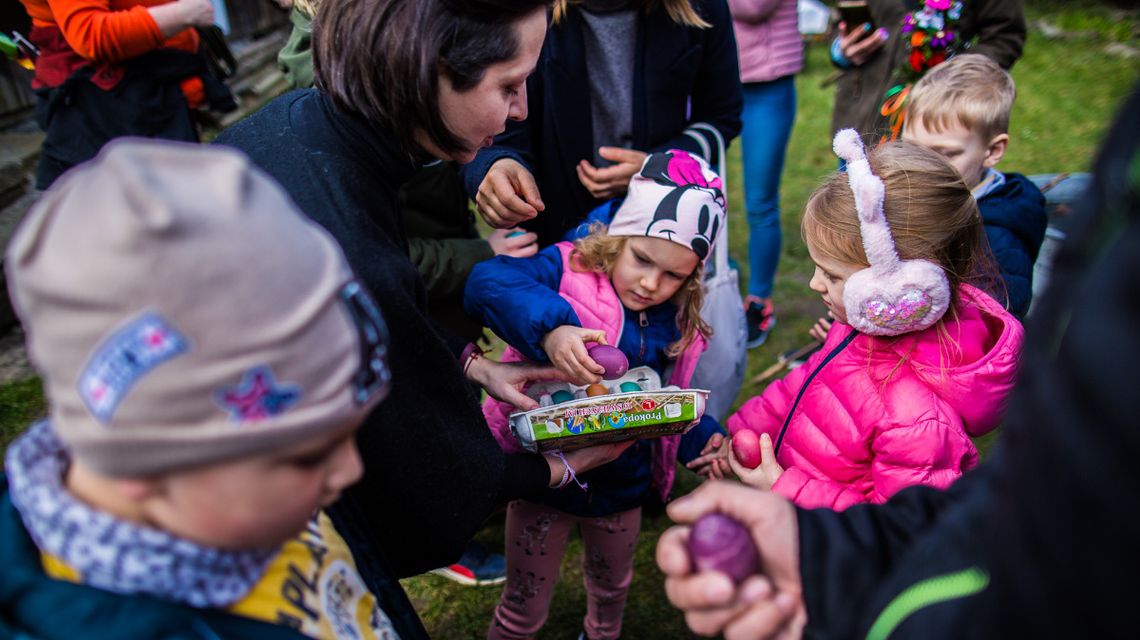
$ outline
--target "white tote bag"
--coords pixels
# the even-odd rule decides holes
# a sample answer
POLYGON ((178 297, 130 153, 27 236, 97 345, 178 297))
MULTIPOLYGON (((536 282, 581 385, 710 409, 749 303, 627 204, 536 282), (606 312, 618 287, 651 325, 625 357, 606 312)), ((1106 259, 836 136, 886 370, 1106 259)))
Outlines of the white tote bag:
MULTIPOLYGON (((740 292, 738 271, 730 266, 728 258, 728 240, 730 226, 726 215, 725 225, 718 236, 711 258, 707 261, 705 277, 706 294, 701 313, 702 318, 711 326, 714 332, 696 368, 691 383, 691 387, 707 389, 711 391, 705 412, 723 422, 737 395, 744 379, 747 360, 747 325, 740 292)), ((717 170, 721 177, 727 195, 724 140, 719 131, 705 123, 696 123, 689 127, 709 132, 718 144, 717 170)), ((708 145, 701 135, 690 134, 704 148, 708 145)))

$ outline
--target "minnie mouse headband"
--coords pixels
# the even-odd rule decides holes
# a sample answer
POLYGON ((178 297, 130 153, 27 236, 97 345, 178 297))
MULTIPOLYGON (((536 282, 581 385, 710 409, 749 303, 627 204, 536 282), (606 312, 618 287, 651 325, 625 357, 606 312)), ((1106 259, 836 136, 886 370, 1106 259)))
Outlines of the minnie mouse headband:
POLYGON ((854 129, 843 129, 836 134, 833 144, 834 152, 845 161, 849 184, 853 192, 863 245, 870 268, 861 270, 848 278, 844 288, 844 303, 849 323, 858 330, 873 335, 898 335, 927 328, 935 324, 949 308, 950 294, 949 285, 943 269, 938 265, 925 260, 900 260, 884 212, 885 186, 881 179, 873 174, 863 144, 854 129))
POLYGON ((649 154, 640 171, 631 178, 627 196, 616 212, 608 229, 608 235, 657 237, 674 242, 694 251, 703 262, 707 260, 716 241, 717 234, 725 227, 726 203, 721 177, 701 158, 682 150, 675 149, 665 152, 649 154))

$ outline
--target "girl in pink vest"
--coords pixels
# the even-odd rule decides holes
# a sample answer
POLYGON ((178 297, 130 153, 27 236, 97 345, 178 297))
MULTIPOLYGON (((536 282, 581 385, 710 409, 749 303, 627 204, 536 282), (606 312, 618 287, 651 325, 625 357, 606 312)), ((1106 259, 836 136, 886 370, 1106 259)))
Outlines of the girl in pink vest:
POLYGON ((839 510, 857 503, 882 502, 904 487, 921 484, 944 488, 977 464, 978 454, 971 440, 996 428, 1014 379, 1023 334, 1021 324, 988 295, 967 282, 994 271, 974 198, 956 171, 937 154, 909 143, 891 143, 866 154, 853 129, 838 133, 834 149, 849 164, 817 189, 806 206, 801 230, 816 269, 809 286, 820 295, 835 320, 822 347, 804 364, 745 403, 727 422, 731 434, 749 430, 760 435, 761 464, 750 470, 732 455, 731 469, 747 484, 773 490, 805 508, 827 507, 839 510))
MULTIPOLYGON (((602 343, 620 347, 633 367, 648 366, 659 372, 663 383, 687 387, 709 331, 701 316, 703 265, 724 225, 725 201, 720 178, 700 159, 680 150, 651 154, 631 182, 628 193, 607 226, 598 223, 584 239, 557 243, 528 258, 495 257, 474 267, 465 290, 465 308, 510 345, 503 360, 551 361, 577 384, 599 383, 604 369, 587 355, 587 344, 602 343)), ((722 444, 721 427, 709 416, 684 435, 636 442, 615 461, 579 476, 579 485, 510 503, 507 514, 506 537, 507 580, 488 633, 489 638, 532 637, 545 623, 570 529, 578 525, 584 544, 583 570, 587 594, 584 635, 593 639, 619 637, 643 503, 651 498, 667 499, 677 458, 687 462, 714 451, 722 444)), ((483 411, 493 432, 506 452, 520 450, 506 423, 513 407, 488 398, 483 411)), ((710 464, 705 473, 719 468, 710 464)))

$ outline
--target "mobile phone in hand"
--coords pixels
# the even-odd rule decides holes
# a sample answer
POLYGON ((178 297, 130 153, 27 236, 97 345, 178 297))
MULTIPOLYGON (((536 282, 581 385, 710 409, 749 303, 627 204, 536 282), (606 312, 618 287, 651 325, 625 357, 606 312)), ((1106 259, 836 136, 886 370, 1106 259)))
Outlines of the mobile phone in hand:
POLYGON ((871 24, 871 29, 875 29, 875 25, 869 8, 866 0, 840 0, 837 5, 842 21, 846 23, 848 31, 852 30, 865 23, 871 24))

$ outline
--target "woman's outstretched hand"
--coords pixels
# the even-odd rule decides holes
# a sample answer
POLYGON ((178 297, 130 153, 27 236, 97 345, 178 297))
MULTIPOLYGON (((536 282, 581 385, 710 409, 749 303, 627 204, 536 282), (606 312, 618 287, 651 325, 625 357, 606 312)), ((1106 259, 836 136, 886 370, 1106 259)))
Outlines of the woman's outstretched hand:
POLYGON ((524 386, 532 382, 548 380, 566 380, 566 375, 554 366, 520 362, 500 362, 483 357, 473 359, 466 371, 467 378, 483 387, 493 398, 512 405, 524 411, 537 408, 539 403, 522 392, 524 386))
POLYGON ((798 529, 795 511, 790 502, 770 492, 752 489, 735 483, 714 481, 704 483, 690 494, 674 501, 667 508, 668 515, 679 524, 666 531, 657 542, 657 564, 666 576, 665 589, 669 601, 684 613, 687 624, 694 633, 711 636, 721 634, 728 640, 763 638, 799 638, 807 621, 799 565, 798 529), (726 575, 717 572, 694 573, 687 545, 691 522, 712 511, 732 517, 747 527, 760 554, 763 575, 753 576, 736 586, 726 575))

